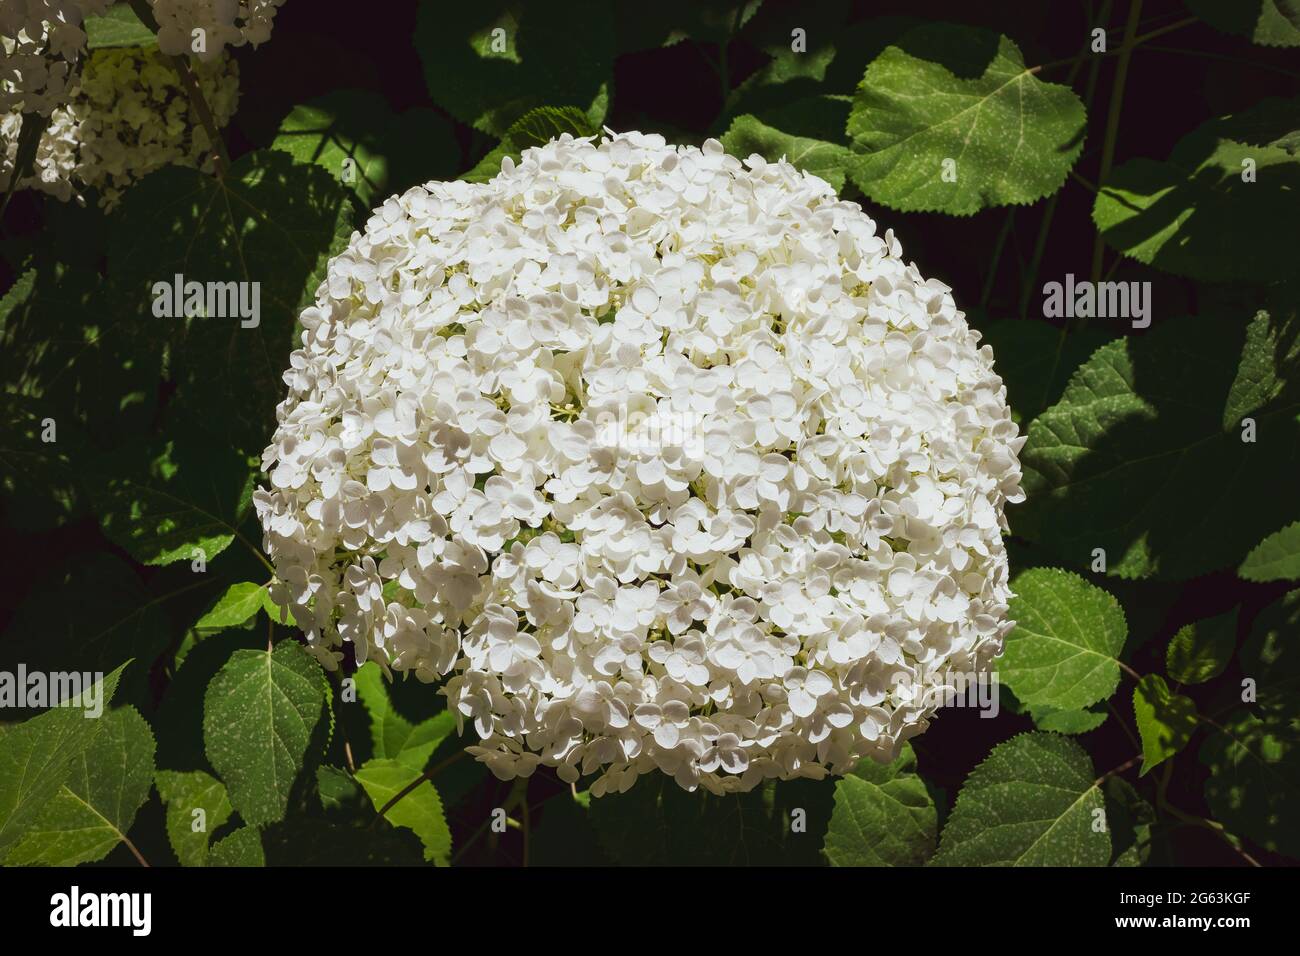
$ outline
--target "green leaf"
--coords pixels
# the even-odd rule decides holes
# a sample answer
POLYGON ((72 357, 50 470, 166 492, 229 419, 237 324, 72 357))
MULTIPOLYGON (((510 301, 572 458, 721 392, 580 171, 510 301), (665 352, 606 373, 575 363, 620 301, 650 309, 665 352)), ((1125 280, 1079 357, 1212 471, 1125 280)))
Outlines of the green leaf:
POLYGON ((389 194, 399 194, 414 185, 454 177, 460 168, 461 152, 450 122, 429 108, 416 108, 395 115, 384 98, 365 90, 339 90, 297 106, 282 121, 270 148, 289 153, 298 163, 315 164, 352 191, 365 209, 377 205, 389 194))
POLYGON ((1084 105, 1068 87, 1042 81, 1026 67, 1018 47, 1010 39, 967 26, 933 24, 910 31, 871 62, 859 86, 847 130, 856 157, 849 168, 852 179, 870 199, 901 211, 935 211, 964 216, 990 206, 1030 203, 1058 190, 1082 148, 1086 119, 1084 105), (956 181, 944 181, 944 160, 953 160, 956 181))
POLYGON ((319 721, 327 693, 327 682, 317 662, 295 642, 283 640, 269 652, 244 649, 235 651, 208 686, 204 700, 204 737, 207 756, 228 789, 231 804, 247 824, 259 826, 282 818, 287 806, 290 788, 303 763, 312 732, 319 721))
POLYGON ((145 700, 149 669, 168 643, 169 625, 164 609, 169 599, 189 589, 198 590, 209 582, 197 575, 176 589, 159 580, 147 589, 129 564, 103 551, 73 560, 36 585, 15 614, 3 638, 7 659, 24 662, 29 669, 50 672, 109 672, 131 658, 140 662, 124 680, 122 698, 139 702, 145 700))
POLYGON ((1001 319, 980 327, 982 342, 992 346, 995 359, 994 368, 1005 384, 1014 419, 1024 429, 1045 409, 1058 401, 1070 377, 1111 336, 1094 327, 1075 329, 1063 336, 1061 331, 1047 322, 1034 320, 1001 319))
MULTIPOLYGON (((1096 547, 1105 550, 1107 573, 1127 578, 1149 577, 1186 578, 1239 562, 1264 534, 1297 513, 1292 492, 1300 456, 1297 396, 1279 387, 1268 405, 1253 409, 1241 396, 1261 394, 1259 387, 1244 388, 1235 369, 1248 367, 1270 317, 1260 312, 1247 335, 1240 324, 1210 317, 1168 321, 1144 336, 1117 341, 1100 348, 1073 376, 1061 400, 1031 423, 1021 457, 1027 501, 1011 519, 1017 534, 1048 544, 1066 558, 1081 564, 1091 562, 1096 547), (1241 423, 1227 412, 1254 417, 1258 440, 1244 443, 1241 423), (1249 475, 1250 492, 1243 495, 1239 482, 1249 475)), ((1288 366, 1272 366, 1280 382, 1295 374, 1288 366)))
POLYGON ((1300 578, 1300 522, 1296 522, 1270 535, 1250 552, 1239 568, 1239 575, 1246 580, 1261 582, 1280 580, 1290 580, 1300 578))
POLYGON ((1070 735, 1075 735, 1090 732, 1104 723, 1109 714, 1105 712, 1081 709, 1059 709, 1044 705, 1037 708, 1032 708, 1030 712, 1036 727, 1044 731, 1070 735))
POLYGON ((529 866, 610 866, 610 861, 602 850, 589 817, 590 793, 584 790, 576 796, 568 790, 564 790, 542 802, 539 815, 532 817, 535 821, 530 850, 529 866))
POLYGON ((604 119, 613 73, 614 26, 612 5, 592 0, 578 0, 566 4, 562 11, 549 4, 522 4, 490 0, 484 3, 421 7, 414 40, 421 57, 431 99, 458 119, 483 132, 502 137, 512 124, 530 110, 545 105, 578 107, 597 126, 604 119))
POLYGON ((265 586, 250 582, 242 582, 230 586, 213 607, 196 622, 195 628, 217 630, 242 625, 255 615, 264 605, 266 590, 265 586))
POLYGON ((155 775, 155 781, 160 795, 166 807, 166 830, 170 844, 182 866, 208 866, 210 837, 231 817, 232 809, 224 784, 202 771, 179 772, 159 770, 155 775))
POLYGON ((344 248, 353 228, 354 205, 349 190, 319 166, 298 164, 281 150, 261 150, 235 159, 223 179, 174 165, 155 172, 129 189, 114 216, 107 271, 136 296, 120 304, 122 309, 147 318, 156 337, 171 337, 171 373, 177 388, 170 410, 177 428, 213 432, 220 447, 259 456, 275 424, 274 406, 284 397, 284 376, 300 309, 312 304, 329 256, 344 248), (248 306, 256 281, 259 309, 255 317, 154 317, 155 300, 163 298, 160 283, 173 283, 177 274, 187 282, 242 283, 248 306))
POLYGON ((1117 776, 1108 779, 1103 786, 1107 827, 1110 831, 1115 851, 1110 866, 1121 867, 1135 867, 1145 865, 1151 857, 1152 827, 1157 821, 1155 810, 1141 797, 1133 786, 1123 779, 1117 776))
POLYGON ((140 21, 128 3, 115 3, 103 16, 87 16, 82 24, 87 37, 87 48, 92 51, 98 49, 132 47, 157 48, 157 35, 140 21))
POLYGON ((1146 675, 1136 684, 1133 700, 1134 712, 1143 748, 1143 761, 1140 775, 1144 775, 1166 760, 1176 755, 1186 746, 1199 724, 1199 720, 1194 702, 1188 697, 1172 693, 1163 678, 1158 675, 1146 675))
POLYGON ((1010 604, 1009 616, 1017 625, 1008 636, 998 667, 999 676, 1022 703, 1031 708, 1044 706, 1061 710, 1078 710, 1112 696, 1120 678, 1119 658, 1127 635, 1127 626, 1122 608, 1112 595, 1070 572, 1052 568, 1036 568, 1018 574, 1010 584, 1015 595, 1010 604))
POLYGON ((785 159, 798 168, 826 181, 837 191, 843 188, 846 176, 845 168, 852 155, 846 147, 826 141, 790 135, 765 124, 752 115, 745 115, 737 118, 720 140, 727 152, 743 160, 755 152, 772 162, 785 159))
POLYGON ((1110 863, 1112 848, 1110 833, 1093 828, 1104 810, 1103 797, 1088 753, 1070 739, 1043 733, 1026 733, 1000 744, 967 778, 942 833, 939 850, 931 863, 944 866, 1104 866, 1110 863))
POLYGON ((1300 590, 1293 590, 1261 612, 1239 656, 1242 672, 1255 696, 1254 702, 1244 702, 1220 721, 1223 731, 1213 729, 1200 749, 1200 760, 1208 769, 1204 792, 1211 814, 1234 834, 1245 837, 1267 850, 1300 858, 1300 759, 1300 656, 1295 639, 1300 632, 1300 590))
POLYGON ((422 850, 418 838, 408 830, 385 826, 372 829, 345 825, 318 818, 297 816, 270 826, 261 834, 268 866, 316 867, 321 866, 420 866, 422 859, 422 850))
POLYGON ((7 865, 37 864, 55 866, 73 866, 103 858, 127 837, 140 808, 147 799, 153 783, 155 742, 148 724, 134 708, 128 707, 106 712, 98 722, 104 725, 87 747, 74 756, 66 779, 5 859, 7 865))
POLYGON ((1291 223, 1300 215, 1300 168, 1293 136, 1300 127, 1300 100, 1268 99, 1241 115, 1209 121, 1179 142, 1167 161, 1137 158, 1114 169, 1095 199, 1093 219, 1106 242, 1117 251, 1165 271, 1206 281, 1245 280, 1264 282, 1290 274, 1293 266, 1291 223), (1254 164, 1254 182, 1242 179, 1247 159, 1254 164))
POLYGON ((517 162, 524 149, 541 146, 567 132, 576 138, 595 135, 601 130, 589 121, 583 112, 573 107, 541 107, 530 111, 520 118, 507 130, 500 143, 472 169, 459 178, 469 182, 487 182, 500 173, 503 160, 508 156, 517 162))
POLYGON ((192 432, 159 448, 132 446, 98 464, 90 494, 105 533, 143 564, 158 565, 194 560, 200 553, 206 563, 227 548, 238 534, 238 527, 250 507, 255 472, 245 457, 227 450, 211 437, 192 432))
MULTIPOLYGON (((409 828, 419 837, 424 847, 424 858, 443 866, 449 863, 452 840, 451 832, 446 820, 438 793, 431 782, 425 781, 406 795, 386 812, 386 819, 395 826, 409 828)), ((418 777, 419 773, 406 764, 392 759, 374 758, 357 769, 356 778, 369 796, 377 811, 418 777)))
POLYGON ((245 826, 234 831, 213 844, 209 856, 209 865, 216 867, 264 867, 266 863, 260 833, 255 827, 245 826))
POLYGON ((368 799, 354 777, 343 769, 322 764, 316 771, 317 785, 322 807, 326 812, 352 812, 362 808, 363 800, 365 807, 369 805, 368 799))
POLYGON ((281 123, 270 148, 287 152, 299 163, 319 165, 335 179, 354 190, 359 200, 367 207, 375 204, 376 197, 382 198, 388 182, 388 160, 385 154, 385 142, 379 132, 394 119, 383 97, 363 90, 337 90, 308 103, 295 106, 281 123))
POLYGON ((74 775, 76 764, 106 725, 106 721, 86 716, 97 704, 106 710, 112 699, 124 668, 124 664, 69 701, 69 706, 56 707, 6 730, 0 737, 0 858, 21 837, 74 775))
POLYGON ((362 666, 354 676, 358 697, 369 713, 374 757, 396 760, 418 773, 424 770, 433 751, 455 730, 456 725, 454 713, 446 711, 414 725, 393 708, 380 668, 372 661, 362 666))
POLYGON ((1225 614, 1183 626, 1173 637, 1166 651, 1166 668, 1171 678, 1183 684, 1198 684, 1206 682, 1221 673, 1226 667, 1236 646, 1237 610, 1225 614))
POLYGON ((1250 38, 1254 43, 1274 47, 1289 47, 1300 46, 1300 6, 1293 0, 1186 0, 1187 7, 1198 17, 1223 32, 1250 38))
POLYGON ((915 772, 916 759, 910 745, 905 744, 899 758, 884 766, 869 759, 863 761, 853 773, 842 778, 835 784, 835 802, 824 847, 827 858, 833 866, 922 866, 934 852, 937 834, 937 811, 924 782, 915 772))

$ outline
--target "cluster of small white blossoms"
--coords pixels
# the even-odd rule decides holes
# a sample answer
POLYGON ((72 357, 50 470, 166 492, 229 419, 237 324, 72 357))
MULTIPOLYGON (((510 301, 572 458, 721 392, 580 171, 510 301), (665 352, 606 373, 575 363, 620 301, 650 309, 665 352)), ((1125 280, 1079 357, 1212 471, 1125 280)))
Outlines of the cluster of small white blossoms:
MULTIPOLYGON (((12 112, 36 112, 48 116, 75 92, 75 64, 86 52, 87 36, 82 25, 86 17, 105 14, 114 0, 4 0, 0 5, 0 115, 12 112)), ((158 47, 164 55, 193 55, 203 62, 217 63, 227 46, 259 45, 270 38, 275 13, 286 0, 149 0, 158 28, 158 47), (203 44, 195 44, 195 30, 202 30, 203 44)))
POLYGON ((525 153, 488 184, 431 183, 387 200, 329 267, 284 378, 290 390, 263 462, 270 481, 254 498, 277 573, 275 600, 291 607, 318 659, 333 669, 350 641, 356 659, 444 684, 450 707, 482 737, 470 751, 505 779, 551 765, 566 782, 599 771, 593 794, 625 789, 656 768, 690 789, 745 791, 764 780, 848 772, 864 755, 886 760, 925 725, 937 705, 919 690, 922 671, 986 672, 1009 627, 1003 504, 1021 499, 1018 436, 988 346, 980 347, 945 286, 904 263, 897 240, 819 178, 753 155, 742 163, 711 139, 700 148, 668 146, 660 135, 626 134, 594 142, 567 137, 525 153))
POLYGON ((239 47, 248 44, 256 47, 270 38, 274 16, 285 0, 150 0, 158 26, 159 47, 165 54, 176 55, 192 53, 201 60, 214 61, 227 46, 239 47), (195 49, 194 32, 197 28, 204 31, 203 49, 195 49))
POLYGON ((4 0, 0 5, 0 113, 26 110, 48 116, 57 105, 64 101, 77 59, 85 48, 87 38, 82 26, 85 16, 104 14, 113 0, 4 0))
MULTIPOLYGON (((54 110, 38 147, 34 169, 18 185, 43 191, 63 200, 79 197, 84 189, 96 189, 101 207, 112 208, 128 185, 166 164, 205 167, 211 162, 211 144, 174 69, 153 50, 134 48, 96 50, 87 59, 79 84, 68 103, 54 110)), ((217 62, 198 64, 193 71, 218 128, 226 126, 236 110, 239 92, 238 66, 226 56, 217 62)), ((0 117, 0 190, 6 189, 15 165, 22 114, 13 112, 0 117)))

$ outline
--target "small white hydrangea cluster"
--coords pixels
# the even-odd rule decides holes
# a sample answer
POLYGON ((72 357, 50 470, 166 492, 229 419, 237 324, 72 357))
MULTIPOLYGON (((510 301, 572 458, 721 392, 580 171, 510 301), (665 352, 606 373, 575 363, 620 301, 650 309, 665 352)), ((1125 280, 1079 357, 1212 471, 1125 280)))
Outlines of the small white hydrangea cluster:
POLYGON ((945 286, 904 263, 897 240, 819 178, 753 155, 742 163, 711 139, 700 148, 668 146, 661 136, 630 133, 594 142, 567 137, 527 152, 488 184, 432 183, 386 201, 329 267, 284 378, 290 390, 263 462, 271 484, 254 495, 276 571, 275 600, 290 607, 323 665, 336 668, 349 641, 356 659, 444 684, 451 708, 483 738, 471 751, 503 779, 551 765, 566 782, 599 771, 593 794, 625 789, 656 768, 690 789, 744 791, 767 779, 846 773, 865 755, 886 760, 925 726, 936 705, 916 695, 924 671, 985 672, 1011 626, 1003 504, 1021 499, 1020 445, 1000 380, 945 286))
POLYGON ((86 16, 103 14, 113 0, 4 0, 0 5, 0 115, 17 109, 47 115, 64 100, 76 60, 84 49, 87 40, 82 24, 86 16))
POLYGON ((159 47, 165 54, 176 55, 192 53, 201 60, 212 61, 219 57, 227 46, 238 47, 248 43, 255 47, 269 40, 276 11, 286 0, 150 0, 159 28, 158 35, 159 47), (204 50, 195 50, 193 33, 197 29, 204 30, 204 50))
MULTIPOLYGON (((88 188, 97 190, 101 207, 111 208, 130 184, 162 166, 177 165, 206 168, 211 161, 209 140, 173 67, 152 50, 124 48, 97 50, 88 57, 77 89, 67 104, 55 110, 38 147, 33 173, 19 182, 20 187, 38 189, 66 201, 88 188)), ((227 56, 216 63, 198 63, 193 71, 218 127, 225 127, 236 110, 239 92, 238 66, 227 56)), ((14 111, 0 118, 0 191, 7 188, 16 160, 22 115, 14 111)))

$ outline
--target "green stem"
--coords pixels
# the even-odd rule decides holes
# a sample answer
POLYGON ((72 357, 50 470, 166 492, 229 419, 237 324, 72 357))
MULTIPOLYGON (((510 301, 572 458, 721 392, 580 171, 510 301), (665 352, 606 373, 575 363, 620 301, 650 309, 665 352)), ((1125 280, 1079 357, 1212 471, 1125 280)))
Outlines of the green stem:
POLYGON ((981 306, 986 308, 990 297, 1004 247, 1013 225, 1015 211, 1013 207, 1009 212, 995 242, 993 254, 980 299, 981 306))
MULTIPOLYGON (((215 172, 218 178, 223 178, 230 162, 224 143, 216 126, 213 115, 189 66, 188 59, 183 56, 162 55, 172 66, 179 77, 194 110, 208 137, 215 172)), ((129 0, 130 6, 142 24, 156 34, 160 29, 147 0, 129 0)))
MULTIPOLYGON (((1141 12, 1142 0, 1132 0, 1119 57, 1109 106, 1098 181, 1099 186, 1104 188, 1108 182, 1113 165, 1126 80, 1141 12)), ((1100 231, 1094 239, 1093 255, 1089 278, 1094 284, 1101 278, 1104 244, 1100 231)))

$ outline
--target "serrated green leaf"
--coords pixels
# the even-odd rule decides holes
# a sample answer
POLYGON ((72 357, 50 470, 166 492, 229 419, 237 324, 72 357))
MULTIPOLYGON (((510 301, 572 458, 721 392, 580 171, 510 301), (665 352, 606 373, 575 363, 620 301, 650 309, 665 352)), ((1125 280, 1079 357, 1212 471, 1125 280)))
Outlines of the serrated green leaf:
MULTIPOLYGON (((424 858, 443 866, 449 862, 452 842, 451 832, 446 820, 438 793, 431 782, 425 781, 408 793, 386 812, 386 818, 393 826, 410 828, 419 838, 424 847, 424 858)), ((375 758, 367 762, 356 771, 356 778, 369 796, 377 811, 416 779, 419 773, 406 764, 393 759, 375 758)))
POLYGON ((148 318, 156 336, 172 338, 170 371, 177 388, 168 413, 187 430, 212 432, 220 448, 259 456, 275 424, 274 411, 284 392, 282 377, 292 347, 297 318, 302 308, 312 303, 329 256, 344 248, 353 228, 354 203, 348 190, 320 166, 299 164, 280 150, 260 150, 236 159, 221 179, 191 168, 169 167, 151 174, 128 191, 114 216, 107 271, 137 297, 123 302, 120 308, 148 318), (177 274, 186 282, 247 283, 242 291, 249 306, 256 282, 259 306, 256 326, 252 316, 155 318, 153 313, 157 283, 174 283, 177 274))
POLYGON ((1096 825, 1104 801, 1087 751, 1067 738, 1045 733, 1027 733, 1000 744, 967 778, 941 835, 940 847, 931 864, 943 866, 1106 866, 1111 859, 1110 833, 1096 825))
POLYGON ((266 865, 260 832, 254 827, 244 826, 227 835, 212 845, 209 857, 208 864, 215 867, 262 867, 266 865))
POLYGON ((72 776, 76 763, 92 744, 105 725, 104 720, 87 716, 89 710, 79 705, 100 703, 106 713, 126 664, 124 664, 72 699, 67 706, 56 707, 10 728, 0 736, 0 855, 4 855, 23 835, 72 776))
POLYGON ((104 726, 91 742, 73 758, 71 769, 63 783, 5 858, 6 865, 72 866, 101 859, 125 839, 141 806, 147 799, 153 783, 155 742, 148 724, 134 708, 127 707, 105 712, 100 722, 104 726))
POLYGON ((825 854, 832 866, 922 866, 934 853, 937 834, 937 810, 924 782, 915 772, 916 758, 910 746, 905 744, 900 756, 889 764, 878 764, 872 760, 864 760, 854 773, 841 778, 835 785, 834 807, 824 845, 825 854))
POLYGON ((524 4, 490 0, 484 3, 421 8, 415 35, 431 99, 458 119, 485 133, 502 137, 512 124, 531 109, 547 105, 579 107, 595 125, 603 121, 613 74, 613 8, 596 0, 570 2, 560 9, 548 4, 524 4))
POLYGON ((155 781, 160 795, 166 807, 166 830, 170 844, 182 866, 204 866, 209 864, 209 846, 211 837, 230 817, 233 811, 224 784, 202 771, 179 772, 159 770, 155 775, 155 781))
POLYGON ((388 160, 385 154, 385 143, 376 132, 393 121, 392 113, 383 97, 363 90, 338 90, 308 103, 295 106, 281 123, 270 148, 288 153, 298 162, 319 165, 334 178, 354 191, 361 202, 369 208, 388 184, 388 160))
POLYGON ((1047 706, 1032 708, 1030 712, 1036 727, 1044 731, 1069 735, 1075 735, 1090 732, 1106 721, 1109 713, 1083 709, 1060 709, 1047 706))
POLYGON ((157 36, 140 21, 128 3, 115 3, 103 16, 87 16, 83 22, 83 28, 87 36, 87 50, 129 47, 157 48, 157 36))
POLYGON ((1261 45, 1275 47, 1300 47, 1300 6, 1293 0, 1186 0, 1187 7, 1198 17, 1223 32, 1246 37, 1261 45))
POLYGON ((994 353, 994 369, 1007 387, 1007 400, 1022 431, 1046 408, 1057 402, 1074 371, 1111 337, 1103 331, 1094 327, 1071 330, 1065 337, 1060 330, 1044 321, 1001 319, 980 327, 983 343, 991 345, 994 353))
POLYGON ((414 725, 393 708, 382 673, 375 662, 368 662, 354 674, 358 697, 369 713, 374 757, 389 758, 402 763, 418 773, 424 769, 433 751, 456 729, 454 713, 446 711, 414 725))
POLYGON ((130 658, 140 662, 123 681, 122 699, 139 701, 147 684, 149 668, 167 645, 169 626, 164 610, 167 601, 191 587, 197 591, 207 582, 197 576, 175 589, 159 581, 147 589, 129 565, 111 554, 101 552, 72 560, 35 586, 10 621, 3 639, 6 660, 21 661, 30 669, 48 672, 109 672, 130 658))
POLYGON ((1224 824, 1232 834, 1245 837, 1267 850, 1300 857, 1300 821, 1295 813, 1300 806, 1300 714, 1296 706, 1300 696, 1300 656, 1295 639, 1300 632, 1300 590, 1293 590, 1261 612, 1239 656, 1242 674, 1250 683, 1239 692, 1244 699, 1249 689, 1253 700, 1241 700, 1230 714, 1218 719, 1223 729, 1212 728, 1200 751, 1200 760, 1210 770, 1205 782, 1205 797, 1213 818, 1224 824))
POLYGON ((845 169, 852 155, 847 148, 831 142, 792 135, 766 125, 751 114, 737 117, 721 140, 725 150, 743 160, 755 152, 770 161, 785 159, 797 168, 823 179, 837 191, 843 188, 846 176, 845 169))
POLYGON ((250 582, 242 582, 230 586, 213 607, 196 622, 195 629, 223 629, 242 625, 255 615, 264 606, 266 591, 265 586, 250 582))
POLYGON ((318 790, 323 809, 332 812, 346 812, 360 809, 363 800, 369 806, 363 791, 354 777, 344 769, 323 765, 317 768, 316 774, 318 790))
POLYGON ((871 62, 858 88, 847 131, 856 156, 849 168, 851 179, 873 200, 902 211, 935 211, 964 216, 990 206, 1030 203, 1059 189, 1082 148, 1086 118, 1083 103, 1068 87, 1042 81, 1026 67, 1018 46, 1008 38, 966 26, 933 24, 910 31, 871 62), (944 177, 944 161, 952 160, 954 176, 944 177))
POLYGON ((1206 682, 1222 672, 1230 660, 1236 644, 1237 611, 1233 610, 1229 613, 1183 626, 1172 638, 1166 653, 1166 668, 1171 678, 1183 684, 1198 684, 1206 682))
POLYGON ((160 565, 193 560, 201 554, 205 563, 224 551, 238 535, 238 527, 250 507, 255 472, 245 457, 220 447, 210 436, 192 433, 160 447, 130 447, 98 463, 90 494, 105 533, 143 564, 160 565))
POLYGON ((999 676, 1022 703, 1031 708, 1043 706, 1063 710, 1078 710, 1109 697, 1118 685, 1120 670, 1119 660, 1128 631, 1122 608, 1112 595, 1074 574, 1059 569, 1035 568, 1015 576, 1011 586, 1016 596, 1011 600, 1009 616, 1017 625, 1008 636, 998 666, 999 676))
POLYGON ((1300 161, 1289 138, 1300 128, 1300 100, 1268 99, 1241 115, 1211 121, 1179 141, 1167 161, 1137 158, 1114 169, 1096 197, 1092 217, 1106 243, 1119 252, 1160 269, 1202 281, 1247 280, 1265 282, 1290 274, 1294 265, 1292 224, 1300 214, 1300 161), (1254 181, 1243 179, 1247 160, 1253 164, 1254 181))
POLYGON ((500 173, 503 159, 509 157, 517 162, 524 149, 541 146, 565 133, 578 138, 599 134, 599 127, 589 121, 583 112, 573 107, 538 107, 521 117, 507 130, 500 143, 472 169, 459 178, 469 182, 487 182, 500 173))
POLYGON ((1108 779, 1103 786, 1107 827, 1111 834, 1115 851, 1111 866, 1120 867, 1135 867, 1145 865, 1151 856, 1152 827, 1157 821, 1155 810, 1141 797, 1133 786, 1117 776, 1108 779))
POLYGON ((1145 775, 1161 763, 1177 754, 1187 745, 1199 722, 1195 704, 1190 698, 1171 692, 1163 678, 1158 675, 1146 675, 1137 684, 1134 691, 1133 704, 1136 722, 1143 748, 1143 758, 1141 775, 1145 775))
POLYGON ((317 662, 295 642, 283 640, 269 652, 244 649, 235 651, 209 684, 204 699, 204 738, 207 757, 228 788, 230 802, 246 823, 257 827, 283 818, 292 784, 302 765, 312 733, 319 721, 329 688, 317 662))
MULTIPOLYGON (((1238 366, 1245 368, 1260 337, 1225 319, 1185 318, 1168 322, 1141 337, 1114 342, 1099 349, 1074 375, 1059 402, 1032 422, 1021 457, 1027 500, 1010 519, 1018 534, 1044 542, 1075 563, 1091 563, 1096 548, 1104 549, 1107 573, 1127 578, 1158 576, 1179 580, 1238 563, 1263 535, 1297 512, 1292 487, 1300 462, 1299 401, 1292 390, 1279 389, 1267 406, 1251 409, 1240 398, 1238 366), (1256 421, 1256 442, 1244 442, 1241 421, 1224 421, 1228 407, 1256 421), (1240 494, 1237 483, 1249 474, 1250 494, 1240 494), (1226 508, 1233 520, 1219 520, 1226 508)), ((1294 380, 1294 369, 1274 366, 1274 373, 1280 381, 1294 380)), ((1271 320, 1262 312, 1251 323, 1252 329, 1271 320)))
POLYGON ((1246 580, 1261 582, 1280 580, 1290 580, 1300 578, 1300 522, 1296 522, 1268 536, 1248 554, 1239 569, 1239 575, 1246 580))
POLYGON ((374 828, 349 826, 318 818, 299 816, 270 826, 261 833, 268 866, 316 867, 335 866, 420 866, 422 859, 422 850, 418 838, 408 830, 385 826, 374 828))

